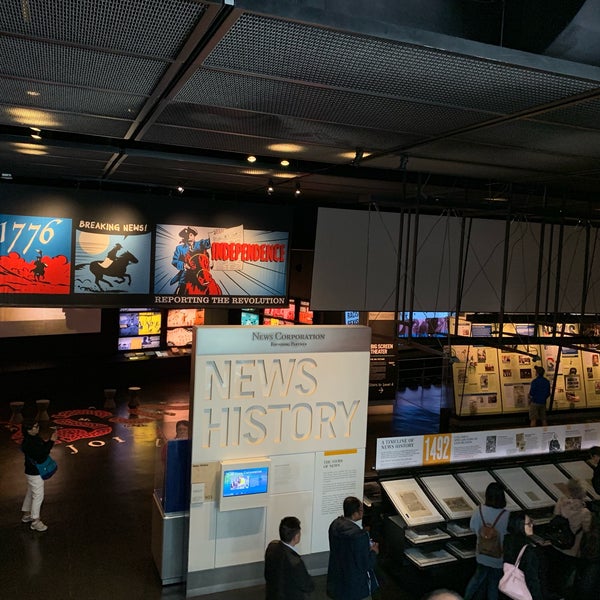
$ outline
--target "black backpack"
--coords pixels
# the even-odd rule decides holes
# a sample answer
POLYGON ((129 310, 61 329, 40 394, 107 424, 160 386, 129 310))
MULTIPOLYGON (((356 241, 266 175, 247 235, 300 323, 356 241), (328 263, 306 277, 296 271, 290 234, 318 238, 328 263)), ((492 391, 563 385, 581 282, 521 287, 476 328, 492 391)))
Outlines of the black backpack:
POLYGON ((575 534, 571 528, 568 519, 561 515, 555 515, 551 520, 544 532, 544 537, 550 541, 556 548, 565 550, 572 548, 575 543, 576 536, 580 529, 575 534))

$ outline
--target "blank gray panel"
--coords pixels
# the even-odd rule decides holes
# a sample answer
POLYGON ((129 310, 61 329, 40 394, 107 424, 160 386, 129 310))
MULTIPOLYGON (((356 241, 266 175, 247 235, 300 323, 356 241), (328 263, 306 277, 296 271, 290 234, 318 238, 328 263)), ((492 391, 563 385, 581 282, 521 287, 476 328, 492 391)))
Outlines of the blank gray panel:
MULTIPOLYGON (((526 312, 533 313, 535 309, 537 290, 537 273, 540 248, 539 244, 541 228, 539 224, 521 221, 513 221, 510 225, 507 273, 507 279, 505 303, 505 312, 511 312, 522 313, 526 312)), ((544 286, 541 292, 541 297, 544 297, 544 286)), ((542 280, 542 286, 546 285, 546 280, 542 280)), ((502 277, 500 271, 498 278, 502 277)))
POLYGON ((397 264, 398 258, 397 246, 400 227, 400 215, 392 213, 383 213, 379 211, 372 210, 368 213, 368 231, 366 296, 363 310, 393 312, 396 299, 397 264))
POLYGON ((361 211, 349 211, 334 209, 320 208, 318 213, 311 294, 311 309, 316 310, 364 310, 367 275, 368 221, 368 213, 361 211))
POLYGON ((505 223, 501 221, 482 220, 472 220, 472 225, 466 259, 463 296, 460 311, 487 312, 492 312, 500 310, 501 282, 505 233, 505 223))
MULTIPOLYGON (((419 219, 418 246, 416 259, 415 288, 415 296, 414 311, 454 311, 456 306, 456 296, 461 234, 461 219, 447 216, 437 216, 421 215, 419 219)), ((408 272, 412 273, 412 258, 408 265, 408 272)))

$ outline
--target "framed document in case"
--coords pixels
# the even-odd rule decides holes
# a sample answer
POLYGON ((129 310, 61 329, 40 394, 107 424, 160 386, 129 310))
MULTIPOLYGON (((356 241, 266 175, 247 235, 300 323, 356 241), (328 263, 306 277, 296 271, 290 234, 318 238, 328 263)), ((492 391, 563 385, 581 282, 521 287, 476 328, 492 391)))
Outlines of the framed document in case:
POLYGON ((398 480, 384 481, 380 483, 402 518, 411 527, 427 524, 438 523, 446 520, 439 512, 428 498, 416 480, 412 478, 398 480))
MULTIPOLYGON (((476 471, 460 473, 457 473, 456 476, 479 501, 482 505, 485 501, 485 490, 489 484, 496 481, 490 472, 486 470, 476 471)), ((510 511, 517 511, 522 509, 507 492, 506 497, 506 509, 510 511)))
POLYGON ((512 493, 525 509, 532 509, 543 508, 553 506, 555 502, 534 480, 523 468, 518 467, 493 470, 493 474, 495 474, 505 486, 512 493))
POLYGON ((572 477, 578 479, 593 499, 600 499, 600 495, 596 493, 592 485, 593 468, 588 463, 582 460, 576 461, 569 461, 558 463, 558 466, 572 477))
POLYGON ((466 492, 451 474, 425 477, 420 479, 430 492, 435 498, 438 504, 449 519, 455 519, 470 518, 476 506, 466 492))
POLYGON ((540 464, 527 467, 527 471, 531 473, 550 493, 556 500, 567 495, 567 483, 569 478, 553 464, 540 464))

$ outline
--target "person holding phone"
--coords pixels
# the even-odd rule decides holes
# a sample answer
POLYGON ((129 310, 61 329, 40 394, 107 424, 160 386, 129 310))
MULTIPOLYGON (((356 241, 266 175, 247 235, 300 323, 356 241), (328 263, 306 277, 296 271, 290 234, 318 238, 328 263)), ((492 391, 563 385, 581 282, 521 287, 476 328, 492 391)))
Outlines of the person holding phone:
POLYGON ((21 447, 25 457, 25 475, 27 483, 27 491, 21 508, 22 514, 21 521, 30 525, 30 529, 34 531, 43 532, 49 528, 40 520, 40 512, 44 496, 44 482, 35 464, 45 462, 57 438, 57 432, 54 428, 49 439, 45 440, 40 436, 39 422, 23 423, 23 441, 21 447))

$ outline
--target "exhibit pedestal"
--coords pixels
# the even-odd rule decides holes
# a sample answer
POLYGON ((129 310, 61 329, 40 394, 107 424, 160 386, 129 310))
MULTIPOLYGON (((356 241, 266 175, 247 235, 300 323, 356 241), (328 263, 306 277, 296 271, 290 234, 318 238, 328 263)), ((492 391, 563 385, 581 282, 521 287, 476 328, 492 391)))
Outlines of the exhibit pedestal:
POLYGON ((189 512, 164 513, 160 499, 155 491, 153 495, 152 524, 152 540, 151 544, 153 558, 163 585, 167 585, 185 581, 187 570, 187 557, 189 522, 189 512))

